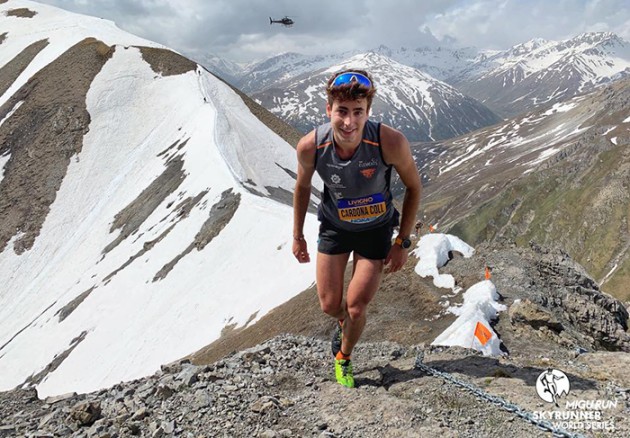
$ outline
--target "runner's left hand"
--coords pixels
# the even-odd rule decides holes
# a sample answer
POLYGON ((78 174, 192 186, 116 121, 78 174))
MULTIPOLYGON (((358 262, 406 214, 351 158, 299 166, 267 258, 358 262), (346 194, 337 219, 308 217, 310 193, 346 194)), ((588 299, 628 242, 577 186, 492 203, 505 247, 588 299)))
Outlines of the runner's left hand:
POLYGON ((408 251, 400 246, 401 245, 394 244, 390 250, 388 255, 384 262, 385 266, 385 273, 393 273, 399 271, 405 264, 408 258, 408 251))

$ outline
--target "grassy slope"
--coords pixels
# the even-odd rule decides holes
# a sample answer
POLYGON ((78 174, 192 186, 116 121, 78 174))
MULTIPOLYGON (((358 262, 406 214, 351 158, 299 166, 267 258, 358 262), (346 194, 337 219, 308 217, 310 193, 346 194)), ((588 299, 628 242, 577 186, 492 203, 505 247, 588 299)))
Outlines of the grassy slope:
POLYGON ((464 219, 449 231, 468 241, 477 243, 502 237, 514 240, 518 245, 526 245, 530 240, 549 245, 557 245, 564 249, 592 275, 598 280, 603 279, 613 266, 617 255, 626 249, 626 253, 613 275, 602 286, 604 290, 623 300, 630 300, 630 258, 627 253, 627 248, 630 231, 628 220, 630 216, 630 203, 628 193, 630 175, 627 145, 620 145, 591 158, 588 168, 578 169, 560 165, 541 173, 524 178, 481 207, 476 213, 464 219))

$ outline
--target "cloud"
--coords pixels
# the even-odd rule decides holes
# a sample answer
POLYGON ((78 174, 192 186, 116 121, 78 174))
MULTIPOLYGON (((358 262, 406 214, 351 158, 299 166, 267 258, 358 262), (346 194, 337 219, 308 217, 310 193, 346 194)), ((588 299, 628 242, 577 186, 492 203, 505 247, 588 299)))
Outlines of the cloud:
POLYGON ((465 46, 476 46, 481 48, 504 49, 537 37, 552 40, 568 39, 585 32, 598 31, 611 31, 621 35, 627 35, 629 10, 627 0, 563 0, 552 2, 545 0, 529 0, 525 2, 516 0, 481 0, 477 1, 461 1, 457 6, 434 15, 425 24, 439 39, 452 38, 459 44, 465 46))
POLYGON ((235 61, 250 61, 289 51, 311 54, 320 54, 358 49, 365 50, 383 45, 395 48, 403 46, 413 48, 438 44, 504 49, 537 37, 555 40, 567 39, 587 31, 612 31, 630 40, 629 12, 627 0, 475 0, 394 0, 387 2, 380 0, 355 0, 349 4, 334 0, 309 1, 301 0, 280 0, 268 1, 246 0, 180 0, 176 2, 163 0, 39 0, 65 9, 112 20, 124 30, 165 45, 183 53, 210 53, 235 61), (280 18, 286 15, 292 17, 296 24, 290 28, 269 24, 269 17, 280 18))

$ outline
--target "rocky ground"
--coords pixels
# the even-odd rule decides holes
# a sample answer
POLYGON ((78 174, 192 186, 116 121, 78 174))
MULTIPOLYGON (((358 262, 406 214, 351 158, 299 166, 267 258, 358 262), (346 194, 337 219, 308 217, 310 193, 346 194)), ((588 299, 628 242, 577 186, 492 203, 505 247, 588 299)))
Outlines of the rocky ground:
POLYGON ((0 393, 0 437, 46 437, 63 436, 111 438, 131 436, 234 437, 433 437, 524 437, 553 436, 550 426, 563 436, 630 436, 630 356, 628 352, 628 314, 625 305, 598 290, 596 283, 562 251, 542 248, 534 244, 529 248, 518 248, 508 243, 503 247, 481 245, 473 258, 454 257, 442 270, 455 276, 458 285, 465 289, 478 281, 485 265, 492 268, 494 282, 509 310, 501 313, 494 328, 502 339, 505 355, 495 358, 481 356, 478 352, 464 348, 429 346, 431 339, 453 321, 453 315, 442 312, 440 318, 427 318, 448 301, 452 304, 462 297, 442 293, 413 272, 413 259, 401 275, 387 277, 373 305, 364 339, 353 353, 357 389, 345 389, 334 382, 328 334, 333 325, 320 312, 311 289, 244 330, 227 330, 223 338, 190 357, 164 367, 155 375, 88 394, 75 394, 40 400, 33 388, 0 393), (569 394, 560 397, 558 407, 541 399, 536 392, 537 378, 549 368, 564 372, 571 384, 569 394), (581 420, 536 424, 536 418, 549 421, 552 415, 581 417, 581 420), (510 410, 493 396, 515 405, 510 410))
POLYGON ((39 400, 34 389, 0 393, 0 436, 52 437, 57 436, 93 437, 160 436, 205 437, 303 437, 433 437, 545 437, 551 434, 501 407, 476 397, 469 391, 436 376, 431 376, 414 366, 418 353, 424 353, 424 364, 445 372, 488 393, 509 400, 528 412, 553 410, 537 396, 534 389, 536 377, 548 366, 559 367, 571 378, 572 388, 569 399, 618 400, 617 407, 601 411, 602 419, 615 425, 615 432, 604 432, 585 436, 627 436, 630 431, 628 389, 620 387, 616 379, 627 378, 630 361, 624 353, 593 353, 554 359, 537 358, 539 365, 525 364, 521 358, 486 358, 466 349, 417 346, 408 348, 392 343, 364 343, 355 351, 357 389, 343 388, 332 381, 329 342, 301 336, 284 335, 209 365, 197 366, 184 362, 165 366, 155 375, 90 394, 65 396, 39 400), (610 374, 611 379, 602 379, 604 371, 610 374))

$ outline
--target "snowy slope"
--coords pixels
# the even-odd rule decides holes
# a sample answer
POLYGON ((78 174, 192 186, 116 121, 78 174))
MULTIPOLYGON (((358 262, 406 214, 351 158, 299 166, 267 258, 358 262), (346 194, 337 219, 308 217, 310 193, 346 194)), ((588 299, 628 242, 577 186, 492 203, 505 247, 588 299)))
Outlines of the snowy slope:
MULTIPOLYGON (((68 356, 43 378, 37 389, 40 396, 75 391, 84 392, 154 372, 160 365, 183 356, 215 340, 227 324, 246 325, 309 286, 314 280, 314 265, 297 265, 290 252, 292 208, 270 198, 269 188, 291 191, 295 181, 285 169, 296 169, 293 149, 253 116, 230 88, 201 68, 177 75, 158 75, 143 58, 138 46, 160 46, 120 31, 111 22, 70 13, 29 1, 13 0, 0 5, 0 29, 5 35, 0 52, 0 67, 4 66, 32 43, 47 37, 48 43, 0 98, 3 105, 36 73, 44 69, 71 46, 89 35, 115 47, 114 53, 94 79, 85 98, 91 121, 80 152, 72 156, 67 171, 33 246, 22 252, 14 249, 22 234, 18 230, 0 253, 0 390, 12 388, 38 373, 65 351, 68 356), (154 207, 129 235, 114 226, 131 205, 137 206, 158 178, 179 161, 182 171, 179 185, 154 207), (22 7, 38 13, 31 18, 15 17, 9 12, 22 7), (226 203, 234 208, 233 215, 222 216, 226 203), (218 216, 225 221, 223 229, 212 220, 218 216), (216 228, 214 235, 203 228, 209 224, 216 228)), ((9 148, 0 161, 0 190, 17 167, 18 152, 9 148)), ((20 103, 0 109, 0 139, 20 113, 20 103)), ((315 236, 316 220, 308 216, 306 235, 315 236)))
MULTIPOLYGON (((626 236, 629 197, 628 146, 630 139, 630 78, 625 78, 582 96, 548 106, 465 136, 443 142, 414 145, 413 154, 423 177, 423 204, 428 223, 439 223, 440 228, 456 234, 473 244, 482 241, 515 241, 520 245, 538 242, 563 248, 576 260, 597 276, 600 286, 617 297, 627 296, 629 254, 626 236)), ((400 183, 396 179, 395 190, 401 191, 400 183)))

